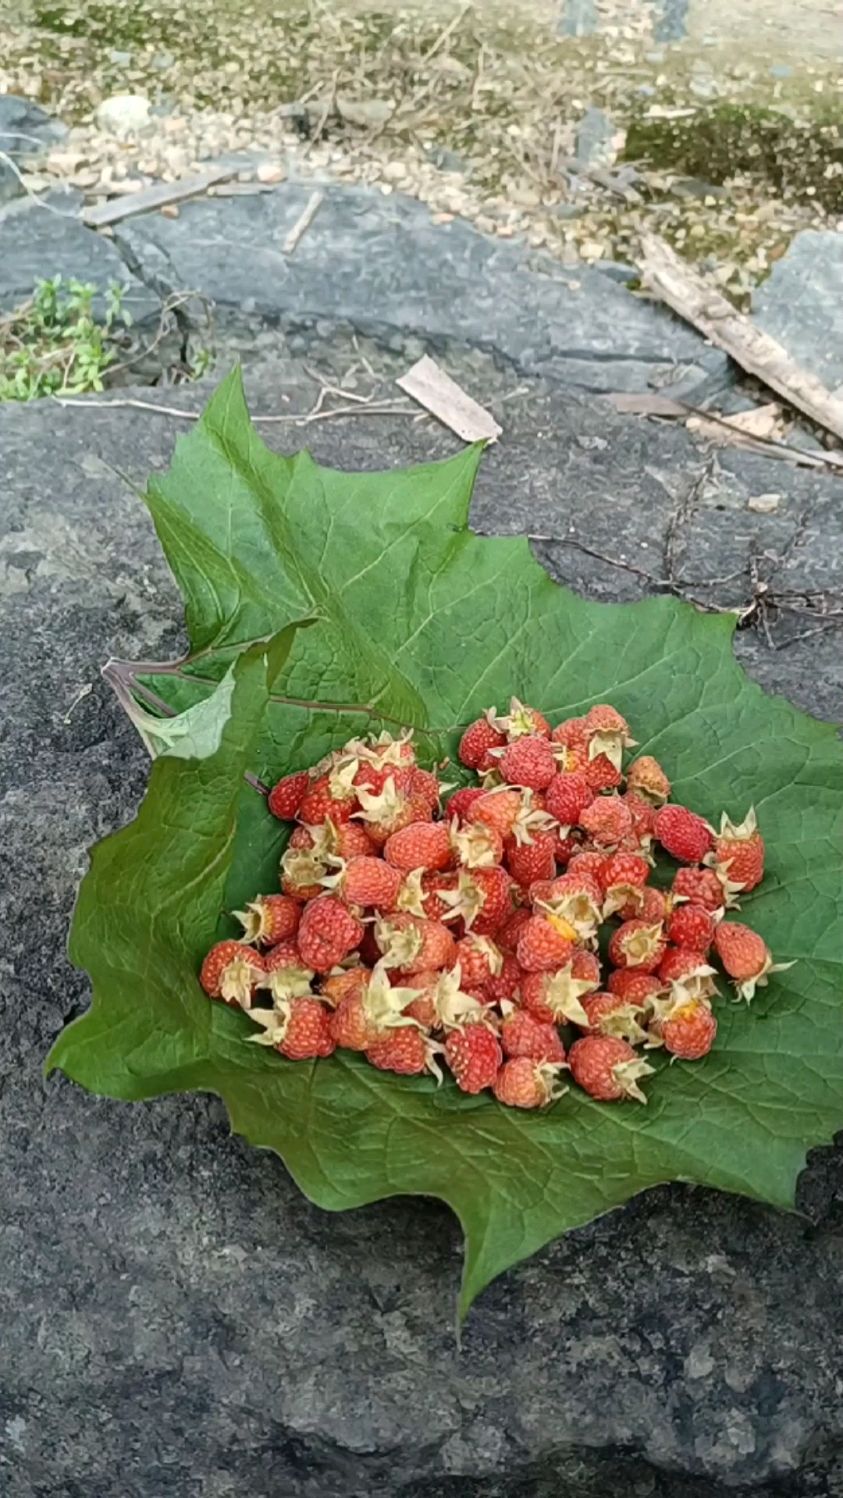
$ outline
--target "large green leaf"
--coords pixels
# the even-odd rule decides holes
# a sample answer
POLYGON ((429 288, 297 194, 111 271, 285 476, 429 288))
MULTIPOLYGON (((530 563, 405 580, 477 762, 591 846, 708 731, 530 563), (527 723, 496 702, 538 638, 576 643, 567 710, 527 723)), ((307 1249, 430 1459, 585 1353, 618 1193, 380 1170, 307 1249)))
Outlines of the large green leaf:
POLYGON ((186 663, 125 673, 148 704, 192 710, 186 722, 162 724, 163 748, 137 821, 96 848, 75 915, 70 956, 94 981, 94 1008, 60 1035, 48 1062, 97 1093, 133 1100, 183 1088, 213 1090, 224 1099, 236 1131, 278 1152, 305 1193, 325 1208, 340 1210, 396 1193, 427 1193, 450 1203, 467 1236, 463 1308, 492 1277, 556 1236, 659 1182, 679 1179, 732 1190, 789 1208, 808 1146, 828 1141, 843 1122, 841 1031, 841 752, 834 730, 761 693, 732 658, 730 622, 666 599, 625 606, 594 605, 553 584, 519 539, 480 540, 465 528, 479 452, 470 449, 445 463, 385 474, 349 475, 320 468, 304 453, 285 460, 269 453, 250 426, 238 377, 228 379, 148 497, 159 535, 185 596, 192 651, 186 663), (648 1107, 598 1105, 572 1091, 545 1115, 523 1115, 430 1081, 391 1079, 346 1052, 316 1064, 288 1063, 247 1041, 248 1019, 204 999, 194 975, 210 941, 233 930, 224 912, 274 882, 283 836, 242 774, 270 777, 310 763, 355 732, 397 722, 415 725, 428 758, 453 753, 458 728, 490 702, 504 703, 513 691, 559 718, 610 699, 630 718, 643 749, 657 753, 674 778, 675 793, 709 817, 755 805, 769 844, 768 876, 743 909, 782 961, 796 960, 747 1006, 723 1003, 715 1052, 696 1065, 657 1064, 648 1107))

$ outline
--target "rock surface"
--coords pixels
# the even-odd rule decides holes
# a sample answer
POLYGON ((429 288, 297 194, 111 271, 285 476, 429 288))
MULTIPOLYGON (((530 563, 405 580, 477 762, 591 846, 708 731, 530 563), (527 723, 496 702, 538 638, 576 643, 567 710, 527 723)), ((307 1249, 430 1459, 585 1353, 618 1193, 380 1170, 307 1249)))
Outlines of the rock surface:
POLYGON ((783 257, 774 264, 770 275, 753 294, 753 314, 764 330, 781 341, 790 353, 832 390, 843 385, 843 234, 806 230, 795 236, 783 257))
POLYGON ((328 187, 317 215, 291 255, 282 246, 311 195, 313 184, 287 183, 273 193, 235 200, 209 199, 185 204, 176 220, 149 215, 120 226, 117 237, 132 266, 162 292, 200 287, 220 308, 290 322, 342 320, 381 338, 422 334, 434 347, 454 338, 491 349, 523 373, 581 386, 591 391, 642 390, 653 384, 688 391, 706 377, 727 378, 727 360, 668 312, 634 297, 623 285, 594 268, 565 269, 558 261, 520 246, 489 239, 461 220, 436 225, 422 203, 396 195, 385 197, 368 189, 328 187))
MULTIPOLYGON (((41 1057, 62 1025, 88 1004, 87 982, 64 958, 66 924, 89 844, 130 818, 143 791, 147 765, 135 735, 98 679, 107 655, 161 657, 182 646, 182 610, 144 508, 127 485, 166 465, 181 423, 141 410, 60 409, 44 404, 0 408, 0 437, 7 473, 0 537, 0 582, 8 736, 1 744, 5 1024, 1 1027, 0 1298, 5 1313, 0 1410, 4 1494, 11 1498, 200 1498, 597 1498, 620 1492, 635 1498, 842 1498, 839 1269, 843 1221, 839 1150, 816 1151, 801 1183, 806 1219, 699 1189, 664 1187, 559 1242, 492 1285, 474 1307, 457 1348, 451 1313, 460 1268, 458 1225, 439 1204, 405 1199, 330 1217, 302 1200, 278 1161, 229 1136, 221 1104, 205 1097, 173 1097, 134 1107, 92 1098, 59 1077, 41 1080, 41 1057)), ((711 459, 681 429, 649 425, 502 367, 500 357, 450 348, 447 369, 496 412, 505 435, 484 461, 472 515, 478 529, 560 536, 537 550, 554 575, 596 598, 634 598, 669 571, 668 541, 687 584, 714 600, 734 607, 748 601, 747 557, 778 555, 780 587, 832 586, 843 550, 838 482, 728 450, 711 459), (749 512, 748 498, 776 490, 782 497, 774 514, 749 512)), ((352 469, 412 461, 452 451, 454 440, 432 423, 363 414, 298 428, 263 428, 275 447, 310 445, 321 460, 352 469)), ((310 410, 319 389, 302 364, 335 378, 360 354, 347 337, 298 331, 300 359, 278 357, 281 336, 244 323, 236 339, 251 356, 248 381, 254 410, 310 410)), ((754 677, 826 716, 840 711, 839 635, 818 635, 772 651, 760 631, 744 631, 736 646, 754 677)), ((406 364, 408 344, 386 351, 363 341, 364 354, 385 383, 406 364)), ((803 631, 806 621, 787 616, 772 624, 778 645, 803 631)), ((200 406, 208 387, 178 391, 178 404, 200 406)))
POLYGON ((66 128, 31 100, 8 94, 0 94, 0 150, 8 160, 0 160, 0 205, 24 192, 18 173, 23 164, 37 159, 49 146, 62 139, 67 133, 66 128))
MULTIPOLYGON (((157 317, 160 310, 160 298, 130 272, 112 243, 84 227, 77 216, 83 197, 73 190, 58 190, 47 195, 45 206, 30 199, 19 200, 0 210, 0 309, 12 309, 31 295, 35 281, 60 275, 64 281, 75 279, 95 285, 103 290, 113 281, 127 287, 125 302, 136 324, 157 317)), ((95 308, 101 312, 104 304, 101 295, 95 300, 95 308)))

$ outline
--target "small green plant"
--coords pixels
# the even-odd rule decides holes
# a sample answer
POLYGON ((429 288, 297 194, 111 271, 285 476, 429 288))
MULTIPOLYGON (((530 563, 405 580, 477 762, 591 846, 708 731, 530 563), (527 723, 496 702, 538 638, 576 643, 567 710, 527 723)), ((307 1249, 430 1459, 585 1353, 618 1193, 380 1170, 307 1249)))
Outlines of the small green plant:
POLYGON ((131 315, 124 304, 125 288, 112 282, 104 292, 105 308, 101 321, 94 320, 93 305, 97 287, 72 279, 65 282, 58 276, 37 282, 31 299, 0 321, 0 400, 31 400, 45 395, 103 390, 104 376, 115 360, 118 329, 131 326, 131 315))

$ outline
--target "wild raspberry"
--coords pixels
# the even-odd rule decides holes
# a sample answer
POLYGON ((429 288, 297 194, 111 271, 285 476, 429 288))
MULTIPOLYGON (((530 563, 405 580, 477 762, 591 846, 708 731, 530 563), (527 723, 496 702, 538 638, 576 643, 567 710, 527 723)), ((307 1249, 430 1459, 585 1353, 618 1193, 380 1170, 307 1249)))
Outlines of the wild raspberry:
POLYGON ((624 996, 603 991, 599 991, 586 996, 582 1002, 587 1018, 587 1025, 582 1027, 589 1033, 618 1036, 632 1045, 642 1044, 647 1036, 641 1022, 645 1015, 644 1006, 624 996))
POLYGON ((336 824, 348 821, 359 805, 353 782, 358 767, 356 760, 339 768, 333 769, 311 781, 303 796, 298 808, 297 816, 299 821, 308 825, 317 825, 324 822, 329 818, 336 824))
POLYGON ((262 1027, 262 1034, 248 1037, 260 1044, 272 1046, 288 1059, 295 1061, 322 1058, 331 1055, 335 1048, 330 1025, 330 1012, 320 1000, 314 997, 300 997, 281 1001, 270 1010, 251 1009, 248 1016, 262 1027))
POLYGON ((514 955, 502 953, 500 971, 490 976, 485 985, 486 996, 491 1004, 517 1000, 523 972, 514 955))
POLYGON ((504 849, 504 841, 500 833, 488 825, 479 822, 466 824, 459 828, 451 823, 451 842, 457 862, 460 866, 469 869, 494 867, 502 862, 504 849))
POLYGON ((402 872, 379 858, 370 855, 353 858, 336 874, 326 878, 323 882, 326 887, 335 891, 347 904, 377 909, 382 912, 395 910, 403 879, 402 872))
POLYGON ((627 790, 637 793, 655 806, 660 806, 667 801, 671 790, 671 785, 663 769, 656 759, 651 756, 644 755, 637 758, 629 767, 627 774, 627 790))
POLYGON ((522 928, 519 934, 516 952, 517 961, 525 972, 550 971, 563 966, 571 957, 576 937, 574 929, 560 917, 539 914, 532 917, 522 928))
POLYGON ((301 904, 289 895, 279 895, 259 896, 247 905, 245 910, 233 913, 243 926, 243 940, 261 945, 274 945, 295 936, 301 916, 301 904))
POLYGON ((499 730, 505 733, 509 743, 523 736, 534 735, 550 738, 550 726, 543 714, 536 709, 523 704, 515 697, 511 697, 509 714, 500 717, 496 717, 494 721, 499 730))
POLYGON ((299 952, 306 965, 317 972, 325 972, 342 961, 360 943, 364 928, 341 901, 330 895, 323 895, 307 905, 303 913, 297 936, 299 952))
POLYGON ((539 913, 555 915, 573 928, 575 939, 581 942, 588 942, 595 936, 602 917, 602 892, 595 878, 570 869, 567 873, 552 881, 552 889, 545 899, 533 901, 539 913))
POLYGON ((330 1018, 331 1035, 338 1047, 358 1051, 365 1051, 392 1029, 412 1025, 413 1021, 404 1015, 404 1010, 416 995, 411 989, 391 985, 382 964, 378 964, 371 972, 366 983, 357 990, 348 992, 340 1001, 330 1018))
POLYGON ((221 1000, 229 1005, 249 1008, 257 984, 265 973, 265 961, 253 947, 237 941, 229 940, 215 944, 205 957, 200 972, 200 983, 209 997, 221 1000))
POLYGON ((500 773, 506 783, 539 791, 544 791, 556 774, 556 762, 549 738, 536 735, 526 735, 516 739, 506 747, 499 761, 500 773))
POLYGON ((556 832, 536 833, 528 843, 519 844, 515 837, 507 838, 504 846, 506 866, 516 883, 527 889, 538 880, 553 879, 556 869, 556 832))
POLYGON ((565 1049, 554 1024, 540 1021, 534 1014, 507 1006, 500 1028, 500 1038, 504 1054, 508 1057, 527 1057, 533 1060, 564 1063, 566 1058, 565 1049))
POLYGON ((653 805, 634 790, 627 789, 622 796, 624 803, 629 809, 632 820, 632 831, 642 849, 648 850, 654 835, 656 810, 653 805))
POLYGON ((415 822, 432 821, 432 808, 428 800, 401 789, 396 783, 395 777, 389 774, 382 790, 376 794, 360 788, 357 793, 361 810, 353 814, 363 822, 367 834, 378 848, 382 848, 391 836, 415 822))
POLYGON ((672 895, 701 905, 713 914, 732 902, 729 898, 722 882, 713 869, 689 866, 678 868, 674 877, 671 891, 672 895))
POLYGON ((365 1050, 366 1059, 377 1068, 401 1075, 418 1075, 428 1071, 442 1081, 441 1073, 435 1061, 442 1048, 427 1037, 421 1029, 408 1026, 390 1031, 365 1050))
POLYGON ((634 914, 638 914, 643 903, 644 889, 651 870, 648 860, 641 855, 624 853, 614 853, 605 859, 598 871, 598 879, 604 895, 603 912, 604 919, 625 907, 633 906, 634 914))
POLYGON ((665 952, 666 944, 663 926, 659 923, 650 924, 645 919, 637 918, 625 922, 614 932, 609 942, 608 953, 610 962, 618 968, 633 967, 643 972, 651 972, 657 969, 665 952))
POLYGON ((672 997, 697 998, 710 998, 719 992, 714 981, 715 971, 708 963, 704 954, 686 948, 667 947, 656 973, 662 984, 669 985, 672 997))
POLYGON ((503 965, 503 955, 490 938, 469 933, 456 944, 454 963, 460 966, 463 986, 470 991, 488 984, 489 979, 501 972, 503 965))
POLYGON ((651 1028, 655 1039, 660 1040, 669 1054, 683 1060, 698 1060, 709 1053, 716 1037, 717 1021, 708 1002, 700 997, 680 1000, 670 1005, 666 1012, 656 1020, 651 1028))
POLYGON ((647 1098, 638 1084, 640 1080, 655 1069, 640 1057, 627 1042, 616 1037, 599 1035, 587 1035, 574 1043, 569 1053, 569 1064, 575 1082, 594 1099, 601 1101, 618 1101, 632 1098, 645 1103, 647 1098))
POLYGON ((572 773, 563 771, 555 775, 548 785, 545 794, 547 811, 564 827, 570 828, 578 823, 584 810, 594 800, 594 795, 583 773, 572 773))
POLYGON ((751 808, 744 821, 738 824, 732 823, 726 813, 722 815, 720 832, 715 838, 712 852, 706 855, 706 862, 712 864, 720 877, 744 892, 749 892, 761 882, 764 873, 765 845, 757 824, 755 811, 751 808))
POLYGON ((676 946, 698 951, 704 955, 708 952, 714 937, 716 922, 713 916, 703 905, 692 902, 680 904, 673 909, 668 919, 666 930, 668 940, 676 946))
POLYGON ((453 867, 454 859, 449 830, 445 823, 424 821, 411 824, 392 834, 385 843, 383 854, 387 863, 406 873, 418 868, 439 872, 445 871, 453 867))
POLYGON ((522 1056, 506 1061, 497 1075, 493 1090, 498 1101, 508 1106, 530 1109, 548 1106, 562 1096, 567 1089, 559 1083, 560 1066, 522 1056))
POLYGON ((524 1009, 542 1023, 559 1024, 570 1022, 587 1026, 588 1020, 583 1004, 583 996, 594 990, 599 984, 599 963, 596 976, 584 971, 577 974, 575 966, 576 952, 567 963, 554 971, 525 972, 521 985, 521 992, 524 1009))
POLYGON ((468 1023, 461 1029, 452 1030, 445 1042, 445 1055, 447 1063, 459 1088, 466 1093, 475 1094, 493 1086, 503 1060, 503 1055, 499 1041, 491 1029, 481 1023, 468 1023))
POLYGON ((508 873, 499 867, 462 870, 458 877, 456 891, 444 890, 441 897, 449 907, 452 918, 462 918, 467 929, 478 935, 495 935, 498 928, 512 911, 512 880, 508 873))
POLYGON ((688 809, 679 805, 668 803, 657 812, 654 825, 655 836, 667 852, 679 861, 692 864, 701 862, 712 846, 712 831, 704 819, 688 809))
POLYGON ((738 997, 751 1001, 757 986, 766 986, 768 974, 790 968, 794 963, 774 963, 769 948, 761 936, 746 925, 724 921, 717 926, 714 938, 715 950, 729 977, 733 979, 738 997))
POLYGON ((264 955, 264 972, 259 980, 258 987, 269 990, 275 1003, 289 999, 307 995, 315 975, 314 970, 306 965, 300 954, 295 940, 288 940, 278 944, 264 955))
POLYGON ((493 724, 494 709, 490 709, 488 713, 471 724, 462 735, 458 750, 458 757, 463 764, 470 768, 481 771, 489 767, 488 755, 490 750, 503 747, 507 744, 506 734, 493 724))
POLYGON ((452 933, 443 923, 417 917, 408 913, 398 913, 375 922, 375 937, 382 954, 384 968, 395 968, 405 972, 423 969, 436 970, 454 965, 456 946, 452 933))
POLYGON ((638 1007, 643 1007, 647 1002, 664 994, 666 990, 664 982, 655 974, 644 973, 635 968, 613 970, 609 975, 607 985, 609 992, 620 997, 638 1007))
POLYGON ((277 818, 289 821, 294 820, 299 810, 300 805, 310 780, 309 772, 305 771, 285 776, 274 785, 269 793, 267 802, 269 811, 277 818))
POLYGON ((467 787, 456 791, 449 799, 445 808, 445 816, 450 823, 455 819, 460 823, 465 819, 468 809, 475 801, 486 793, 482 787, 467 787))

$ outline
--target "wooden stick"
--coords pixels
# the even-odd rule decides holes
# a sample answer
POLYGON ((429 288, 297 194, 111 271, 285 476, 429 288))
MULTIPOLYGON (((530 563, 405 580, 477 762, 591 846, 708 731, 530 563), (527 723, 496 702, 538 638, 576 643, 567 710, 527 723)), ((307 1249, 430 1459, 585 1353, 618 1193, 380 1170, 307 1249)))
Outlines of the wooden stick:
POLYGON ((721 348, 745 371, 754 376, 819 425, 843 441, 843 402, 832 394, 823 383, 796 362, 779 342, 762 331, 675 253, 667 243, 655 236, 644 233, 642 240, 644 259, 641 269, 642 284, 682 318, 690 323, 713 344, 721 348))
POLYGON ((81 215, 83 221, 88 227, 100 228, 120 222, 130 217, 166 206, 206 192, 209 187, 235 176, 234 170, 217 168, 170 183, 161 183, 97 206, 83 208, 81 215))
POLYGON ((396 380, 397 385, 466 442, 481 440, 494 442, 501 433, 502 429, 492 415, 469 396, 428 356, 423 356, 403 375, 396 380))
POLYGON ((302 212, 284 240, 282 250, 285 255, 291 255, 312 222, 323 200, 324 194, 320 191, 316 191, 310 197, 302 212))

